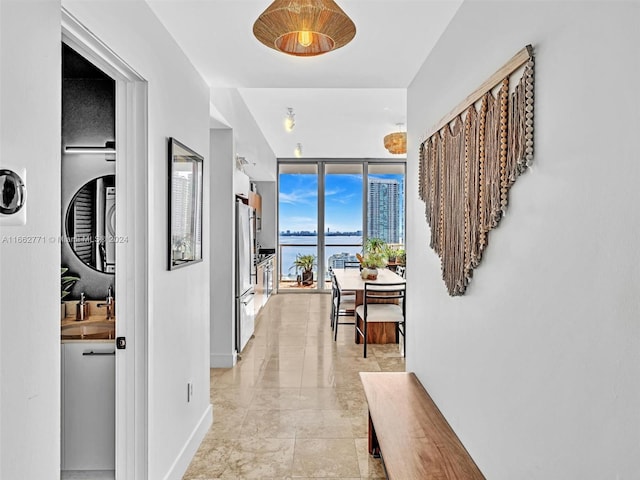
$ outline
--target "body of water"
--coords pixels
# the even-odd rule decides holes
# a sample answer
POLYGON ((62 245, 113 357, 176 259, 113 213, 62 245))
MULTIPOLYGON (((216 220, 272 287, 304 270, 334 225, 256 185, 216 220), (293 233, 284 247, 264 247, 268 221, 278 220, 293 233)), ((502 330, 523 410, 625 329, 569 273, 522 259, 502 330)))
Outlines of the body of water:
MULTIPOLYGON (((318 257, 317 236, 280 236, 281 253, 282 277, 294 280, 296 277, 296 270, 292 266, 297 254, 306 255, 311 254, 318 257), (303 246, 286 246, 291 244, 301 245, 303 246)), ((362 253, 362 236, 325 236, 326 245, 325 250, 325 260, 327 263, 331 255, 345 253, 355 256, 355 253, 362 253), (340 246, 344 244, 351 246, 340 246)), ((327 270, 325 264, 325 271, 327 270)))

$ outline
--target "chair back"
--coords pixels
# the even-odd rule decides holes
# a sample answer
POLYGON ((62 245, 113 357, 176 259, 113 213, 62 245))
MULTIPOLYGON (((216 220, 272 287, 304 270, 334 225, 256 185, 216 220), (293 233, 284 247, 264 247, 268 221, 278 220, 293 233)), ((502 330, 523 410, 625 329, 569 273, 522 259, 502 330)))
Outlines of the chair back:
POLYGON ((406 286, 406 282, 392 282, 388 283, 372 282, 364 282, 364 296, 363 300, 365 312, 369 304, 380 303, 397 303, 402 307, 403 315, 405 314, 406 286))
POLYGON ((360 268, 361 265, 360 262, 356 261, 344 261, 343 267, 346 269, 349 268, 360 268))
POLYGON ((337 300, 338 305, 340 304, 341 298, 341 292, 335 272, 330 267, 329 272, 329 274, 331 279, 332 289, 332 298, 337 300))
POLYGON ((335 273, 331 267, 329 267, 328 271, 331 283, 331 287, 334 292, 337 288, 337 280, 335 274, 335 273))
POLYGON ((404 278, 405 278, 405 266, 400 265, 396 267, 396 269, 395 273, 404 278))

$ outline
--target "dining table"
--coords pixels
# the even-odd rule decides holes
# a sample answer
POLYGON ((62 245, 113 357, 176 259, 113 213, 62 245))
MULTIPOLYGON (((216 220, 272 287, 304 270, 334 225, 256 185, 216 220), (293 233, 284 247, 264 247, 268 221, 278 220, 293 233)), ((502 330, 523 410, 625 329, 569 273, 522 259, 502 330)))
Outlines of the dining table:
MULTIPOLYGON (((355 306, 363 305, 365 282, 375 283, 380 284, 406 282, 404 278, 389 269, 378 269, 378 274, 376 280, 368 280, 362 279, 360 270, 355 268, 348 268, 342 269, 338 268, 333 270, 341 295, 348 294, 348 292, 355 292, 355 306)), ((397 324, 394 322, 377 322, 368 324, 367 338, 368 343, 381 344, 398 342, 396 330, 397 324)), ((360 343, 361 338, 356 329, 354 332, 355 343, 360 343)), ((362 330, 362 320, 356 317, 355 321, 362 330)), ((397 300, 389 300, 394 302, 397 300)))

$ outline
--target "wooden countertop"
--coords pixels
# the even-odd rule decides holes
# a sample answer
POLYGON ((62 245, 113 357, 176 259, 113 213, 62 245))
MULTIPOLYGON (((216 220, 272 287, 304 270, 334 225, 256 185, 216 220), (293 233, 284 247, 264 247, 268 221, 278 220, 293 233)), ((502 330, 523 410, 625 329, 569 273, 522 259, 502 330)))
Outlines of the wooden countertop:
POLYGON ((92 300, 87 302, 88 304, 89 316, 83 320, 76 320, 75 316, 77 301, 71 301, 65 302, 67 315, 60 323, 61 331, 61 343, 74 342, 114 342, 116 319, 114 318, 106 319, 106 307, 98 307, 98 304, 105 302, 92 300), (92 325, 96 325, 92 330, 92 325), (83 327, 90 327, 88 329, 83 327))
MULTIPOLYGON (((342 269, 338 268, 333 270, 335 274, 340 289, 350 291, 360 291, 364 290, 364 285, 365 281, 361 277, 361 273, 359 269, 355 268, 342 269)), ((405 282, 404 278, 385 268, 380 268, 378 271, 378 276, 376 280, 366 280, 366 282, 381 283, 390 283, 405 282)))

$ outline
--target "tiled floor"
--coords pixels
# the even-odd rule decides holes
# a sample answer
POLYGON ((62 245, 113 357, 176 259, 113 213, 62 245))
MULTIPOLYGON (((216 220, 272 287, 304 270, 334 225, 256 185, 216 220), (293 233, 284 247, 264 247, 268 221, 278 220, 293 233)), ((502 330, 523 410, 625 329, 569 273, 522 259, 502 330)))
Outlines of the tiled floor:
POLYGON ((272 296, 259 316, 254 339, 249 342, 238 365, 231 369, 212 369, 211 374, 211 399, 214 411, 214 423, 184 476, 184 480, 203 479, 340 479, 385 478, 381 462, 369 456, 367 450, 367 409, 358 371, 404 371, 404 360, 397 345, 372 346, 366 359, 362 358, 362 346, 354 344, 354 326, 339 326, 338 342, 334 342, 329 319, 329 295, 311 294, 280 294, 272 296))

